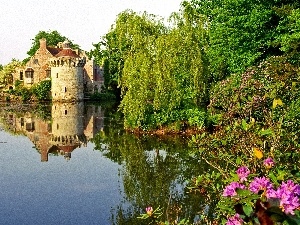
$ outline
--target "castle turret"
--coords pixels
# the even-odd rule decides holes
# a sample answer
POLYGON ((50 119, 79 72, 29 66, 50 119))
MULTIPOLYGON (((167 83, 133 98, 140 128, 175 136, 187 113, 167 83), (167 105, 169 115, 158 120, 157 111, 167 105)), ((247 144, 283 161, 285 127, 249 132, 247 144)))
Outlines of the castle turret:
POLYGON ((78 101, 83 100, 84 96, 83 91, 83 68, 87 59, 79 57, 70 47, 69 42, 65 41, 63 44, 63 50, 62 50, 50 60, 51 71, 52 87, 52 101, 78 101))
POLYGON ((65 156, 65 158, 69 159, 73 150, 77 148, 87 144, 86 138, 84 134, 84 124, 83 109, 84 105, 83 102, 65 103, 61 103, 55 102, 52 106, 52 136, 50 141, 51 145, 56 146, 65 156))

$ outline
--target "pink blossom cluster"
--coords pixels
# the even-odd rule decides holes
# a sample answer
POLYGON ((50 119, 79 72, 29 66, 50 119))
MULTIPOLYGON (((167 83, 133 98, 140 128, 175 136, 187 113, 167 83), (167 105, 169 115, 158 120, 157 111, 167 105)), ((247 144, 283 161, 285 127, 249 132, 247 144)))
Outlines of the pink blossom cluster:
POLYGON ((246 181, 247 181, 247 178, 250 173, 250 170, 245 166, 243 166, 239 168, 238 169, 236 172, 241 182, 246 181))
POLYGON ((291 180, 287 180, 289 181, 284 182, 279 186, 277 190, 270 191, 268 198, 278 198, 280 201, 280 207, 285 214, 290 214, 294 215, 294 211, 300 207, 300 199, 299 201, 300 193, 300 185, 296 184, 291 180))
POLYGON ((237 195, 237 194, 236 190, 239 189, 246 189, 246 186, 242 184, 241 184, 238 182, 233 182, 231 183, 225 187, 223 194, 224 197, 232 197, 237 195))
POLYGON ((265 159, 263 163, 265 167, 266 166, 268 168, 270 168, 274 166, 275 164, 274 160, 270 157, 266 158, 268 159, 265 159))
MULTIPOLYGON (((248 190, 256 194, 257 194, 261 191, 267 198, 267 200, 274 198, 278 199, 280 202, 279 206, 284 213, 294 215, 296 209, 300 210, 300 185, 295 183, 291 180, 284 182, 276 189, 275 189, 273 184, 268 177, 255 177, 249 184, 248 190)), ((247 181, 247 177, 250 175, 250 170, 245 166, 241 166, 236 172, 239 178, 239 182, 232 182, 228 185, 225 188, 222 196, 227 197, 233 197, 237 196, 236 189, 248 189, 242 182, 247 181)), ((243 220, 242 220, 237 213, 235 216, 228 218, 226 225, 238 225, 243 224, 243 220)), ((275 165, 275 163, 272 158, 267 158, 264 162, 264 166, 270 168, 275 165)))
POLYGON ((257 194, 261 190, 266 192, 267 194, 268 192, 273 190, 273 185, 270 181, 269 178, 263 177, 255 177, 251 183, 249 185, 249 190, 252 192, 257 194))
POLYGON ((226 225, 242 225, 244 221, 243 220, 240 216, 239 214, 235 214, 233 217, 229 217, 226 223, 226 225))

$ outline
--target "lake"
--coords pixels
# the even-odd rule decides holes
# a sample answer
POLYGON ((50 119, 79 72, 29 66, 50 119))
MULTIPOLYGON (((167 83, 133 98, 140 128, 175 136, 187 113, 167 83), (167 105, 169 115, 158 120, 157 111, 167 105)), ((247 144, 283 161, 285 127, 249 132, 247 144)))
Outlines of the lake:
POLYGON ((187 137, 170 137, 138 136, 125 132, 123 128, 121 115, 112 107, 105 107, 100 105, 80 103, 54 103, 50 105, 38 105, 6 104, 2 103, 0 113, 0 166, 1 170, 0 183, 0 224, 145 224, 143 220, 137 218, 147 206, 159 207, 165 210, 168 220, 175 220, 183 216, 196 221, 203 209, 208 210, 202 197, 187 194, 186 187, 189 179, 208 169, 204 164, 199 165, 199 159, 188 153, 187 137))

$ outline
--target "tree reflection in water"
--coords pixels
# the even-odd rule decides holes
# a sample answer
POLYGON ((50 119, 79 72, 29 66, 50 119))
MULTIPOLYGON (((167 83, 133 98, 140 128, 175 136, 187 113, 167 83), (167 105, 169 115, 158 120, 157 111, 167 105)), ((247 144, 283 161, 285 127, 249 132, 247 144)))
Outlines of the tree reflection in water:
MULTIPOLYGON (((151 206, 154 208, 160 207, 164 211, 161 221, 166 221, 173 222, 179 219, 188 218, 192 221, 199 219, 199 215, 203 213, 212 215, 211 208, 205 201, 206 197, 200 194, 187 193, 188 191, 186 187, 189 180, 197 175, 209 170, 206 163, 201 163, 199 159, 190 154, 191 147, 188 146, 189 139, 187 137, 171 136, 158 137, 153 135, 147 135, 137 136, 131 133, 125 132, 120 117, 117 113, 112 116, 106 117, 104 130, 96 135, 92 140, 95 145, 95 149, 102 151, 105 156, 115 162, 123 166, 119 176, 122 176, 124 185, 124 200, 112 214, 112 224, 149 224, 147 220, 144 221, 137 218, 141 213, 145 213, 145 208, 151 206)), ((215 201, 212 201, 208 204, 215 205, 215 201)))
POLYGON ((188 192, 187 186, 189 181, 200 174, 211 172, 211 168, 191 153, 193 148, 189 146, 189 138, 181 136, 165 136, 143 135, 138 136, 124 131, 123 127, 122 116, 112 108, 91 104, 86 106, 82 103, 62 104, 55 103, 51 105, 28 105, 10 106, 2 107, 1 116, 6 131, 16 134, 26 135, 34 144, 36 149, 41 155, 41 161, 47 161, 49 154, 58 156, 63 155, 66 159, 70 159, 73 150, 90 141, 94 143, 95 149, 101 151, 103 156, 121 165, 120 175, 123 185, 119 189, 124 198, 111 212, 111 224, 149 224, 148 220, 141 220, 137 218, 141 213, 145 213, 145 208, 149 206, 155 208, 160 207, 163 212, 162 221, 174 222, 186 217, 191 221, 198 220, 203 213, 211 216, 215 205, 213 197, 207 202, 207 193, 196 194, 188 192))

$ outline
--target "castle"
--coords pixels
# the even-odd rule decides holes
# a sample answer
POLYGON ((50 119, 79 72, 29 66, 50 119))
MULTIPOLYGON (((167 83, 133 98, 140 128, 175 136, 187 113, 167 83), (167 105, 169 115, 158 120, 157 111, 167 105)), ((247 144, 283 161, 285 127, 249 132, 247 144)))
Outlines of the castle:
POLYGON ((96 134, 104 129, 104 109, 96 105, 85 105, 84 102, 53 102, 46 112, 51 112, 51 119, 46 120, 39 117, 34 113, 29 110, 22 112, 11 110, 8 112, 4 109, 0 108, 0 119, 9 129, 15 133, 22 134, 28 137, 34 145, 38 152, 40 153, 42 162, 47 162, 49 154, 56 155, 63 155, 65 159, 69 160, 71 158, 71 154, 75 149, 88 146, 87 144, 96 134))
POLYGON ((40 46, 35 55, 31 57, 24 67, 17 68, 15 73, 13 75, 13 81, 20 80, 25 87, 29 87, 42 81, 51 79, 51 89, 52 101, 62 101, 66 102, 83 100, 88 96, 96 92, 100 92, 103 85, 104 85, 103 68, 96 64, 93 60, 88 58, 85 52, 78 49, 75 50, 71 49, 68 41, 58 43, 56 47, 47 46, 46 39, 40 39, 40 46))

